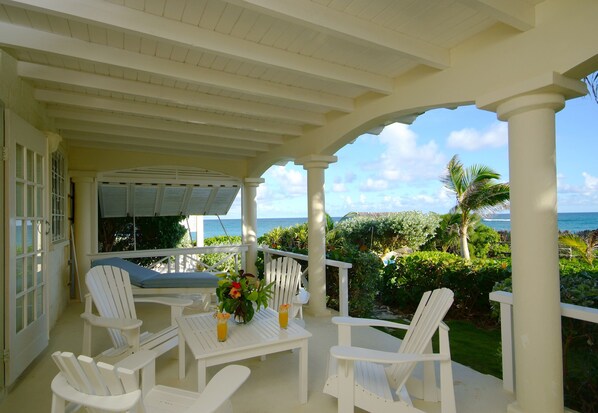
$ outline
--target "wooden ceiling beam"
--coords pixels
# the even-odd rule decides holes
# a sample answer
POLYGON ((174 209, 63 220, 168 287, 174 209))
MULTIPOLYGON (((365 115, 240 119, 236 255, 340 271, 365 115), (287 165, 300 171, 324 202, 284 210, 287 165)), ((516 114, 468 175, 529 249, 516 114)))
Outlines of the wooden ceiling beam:
POLYGON ((355 104, 351 98, 266 81, 173 61, 156 57, 58 35, 51 33, 4 22, 0 22, 0 45, 20 49, 24 49, 53 54, 94 63, 99 63, 156 75, 192 84, 218 88, 260 97, 310 105, 316 109, 335 110, 343 112, 352 112, 355 104))
POLYGON ((35 99, 39 101, 64 105, 132 114, 199 124, 213 125, 271 133, 297 136, 301 135, 301 128, 296 125, 270 122, 241 117, 231 116, 176 107, 116 99, 43 89, 35 89, 34 94, 35 99))
POLYGON ((391 79, 383 76, 350 67, 271 47, 180 22, 107 2, 94 0, 11 0, 6 3, 27 9, 38 10, 81 22, 100 26, 121 32, 138 35, 174 45, 200 51, 213 53, 233 59, 290 71, 328 81, 346 83, 380 93, 390 94, 393 88, 391 79))
POLYGON ((19 76, 36 81, 41 81, 81 87, 139 96, 146 98, 159 100, 168 103, 193 107, 227 112, 297 123, 304 123, 319 126, 325 123, 324 114, 282 107, 257 102, 243 101, 237 99, 178 89, 137 81, 121 79, 95 74, 26 62, 18 62, 17 71, 19 76))
POLYGON ((310 28, 356 43, 371 47, 375 47, 406 56, 422 64, 439 69, 444 69, 450 66, 450 55, 448 49, 438 47, 418 39, 371 23, 357 17, 346 14, 313 2, 305 2, 294 0, 224 0, 230 3, 310 28))

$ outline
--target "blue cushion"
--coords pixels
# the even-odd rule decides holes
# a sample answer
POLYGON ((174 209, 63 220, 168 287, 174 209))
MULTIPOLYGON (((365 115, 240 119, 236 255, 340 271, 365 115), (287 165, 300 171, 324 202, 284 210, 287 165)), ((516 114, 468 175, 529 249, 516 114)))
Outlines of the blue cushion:
POLYGON ((196 272, 182 273, 174 273, 160 274, 151 278, 145 279, 142 283, 142 288, 187 288, 191 287, 196 288, 217 288, 218 284, 218 277, 209 272, 196 272))
POLYGON ((116 257, 96 260, 91 263, 92 267, 100 265, 109 265, 123 269, 129 273, 131 284, 141 288, 216 288, 218 285, 218 277, 209 272, 185 272, 161 274, 156 271, 143 267, 121 258, 116 257))
POLYGON ((158 272, 141 266, 121 258, 116 257, 114 258, 109 258, 96 260, 91 263, 92 266, 107 265, 117 267, 123 269, 128 272, 130 278, 131 284, 140 287, 142 287, 144 280, 154 277, 159 274, 158 272))

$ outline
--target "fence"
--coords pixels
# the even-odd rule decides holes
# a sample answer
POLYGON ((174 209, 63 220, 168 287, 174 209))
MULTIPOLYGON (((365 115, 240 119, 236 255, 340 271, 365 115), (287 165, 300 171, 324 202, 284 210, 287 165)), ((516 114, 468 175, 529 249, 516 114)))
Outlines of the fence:
POLYGON ((156 257, 160 259, 153 264, 151 268, 161 273, 199 271, 218 272, 221 265, 229 260, 233 261, 234 270, 238 270, 242 268, 245 262, 248 247, 244 245, 213 246, 188 248, 161 249, 151 250, 124 251, 94 254, 90 255, 90 260, 115 257, 119 257, 124 259, 156 257), (205 262, 206 256, 213 254, 223 254, 216 262, 205 262))
MULTIPOLYGON (((337 267, 339 270, 339 313, 343 316, 348 316, 349 313, 348 308, 348 270, 353 267, 351 263, 326 259, 325 262, 326 266, 337 267)), ((272 249, 265 246, 258 247, 258 250, 264 252, 264 263, 265 263, 272 259, 272 256, 285 256, 302 261, 308 261, 308 256, 303 254, 294 253, 272 249)), ((303 285, 308 289, 306 276, 308 273, 308 267, 303 272, 302 277, 303 285)))
MULTIPOLYGON (((501 291, 496 291, 489 294, 490 300, 500 303, 501 336, 502 344, 503 389, 514 393, 515 385, 514 345, 513 338, 513 300, 512 293, 501 291)), ((562 316, 594 323, 598 323, 598 309, 579 306, 565 303, 561 303, 561 312, 562 316)))

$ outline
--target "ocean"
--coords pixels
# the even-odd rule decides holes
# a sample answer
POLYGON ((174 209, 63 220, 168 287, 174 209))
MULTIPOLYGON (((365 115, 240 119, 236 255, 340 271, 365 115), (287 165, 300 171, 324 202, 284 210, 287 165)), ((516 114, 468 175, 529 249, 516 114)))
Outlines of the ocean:
MULTIPOLYGON (((560 231, 578 232, 584 230, 593 230, 598 229, 598 212, 590 213, 558 213, 558 226, 560 231)), ((241 235, 241 219, 221 219, 222 224, 216 219, 206 219, 204 222, 204 238, 207 238, 220 235, 225 235, 224 225, 227 235, 241 235)), ((277 227, 287 227, 307 222, 307 218, 259 218, 257 224, 257 233, 258 237, 277 227)), ((484 224, 498 231, 502 230, 506 230, 510 231, 510 220, 509 214, 496 214, 491 217, 483 220, 484 224)), ((332 219, 336 221, 341 218, 337 217, 332 219)), ((195 239, 195 232, 192 237, 195 239)))
MULTIPOLYGON (((593 212, 589 213, 558 213, 558 227, 559 231, 568 231, 573 233, 585 230, 594 230, 598 229, 598 212, 593 212)), ((510 217, 508 213, 503 214, 496 214, 489 218, 482 220, 484 224, 498 231, 505 230, 510 231, 510 217)))

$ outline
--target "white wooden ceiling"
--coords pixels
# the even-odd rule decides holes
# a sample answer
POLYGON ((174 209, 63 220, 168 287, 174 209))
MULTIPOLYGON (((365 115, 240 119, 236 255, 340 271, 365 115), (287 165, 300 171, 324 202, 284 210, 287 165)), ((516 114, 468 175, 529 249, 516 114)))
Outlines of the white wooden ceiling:
POLYGON ((507 25, 520 32, 534 28, 535 6, 543 0, 105 0, 0 0, 0 46, 18 60, 18 75, 35 86, 35 99, 46 104, 47 112, 70 147, 102 148, 247 161, 273 150, 309 130, 323 126, 331 119, 354 111, 359 97, 392 94, 396 78, 413 70, 444 70, 451 67, 451 49, 497 25, 507 25))

